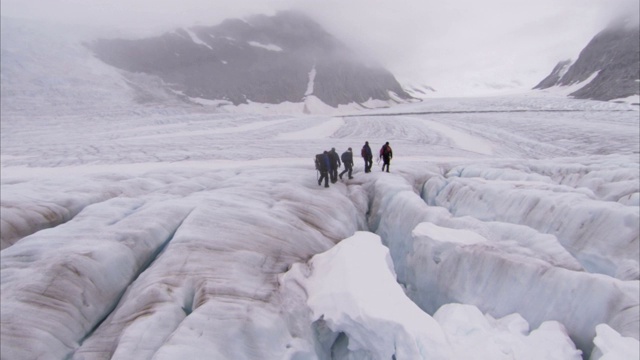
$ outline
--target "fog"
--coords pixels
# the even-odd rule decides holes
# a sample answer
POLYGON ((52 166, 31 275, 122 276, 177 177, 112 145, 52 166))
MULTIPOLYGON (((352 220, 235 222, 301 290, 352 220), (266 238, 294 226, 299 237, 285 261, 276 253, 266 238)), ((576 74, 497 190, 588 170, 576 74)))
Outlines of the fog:
POLYGON ((114 29, 137 36, 152 35, 181 26, 214 25, 228 17, 240 18, 259 13, 271 14, 279 10, 296 9, 311 15, 331 33, 365 56, 375 60, 391 70, 403 84, 423 84, 431 86, 441 95, 467 95, 530 89, 549 73, 558 61, 575 58, 593 36, 619 14, 638 14, 638 0, 485 0, 480 2, 471 0, 438 1, 434 0, 401 0, 392 2, 379 0, 269 0, 132 0, 2 0, 2 16, 38 19, 73 24, 86 24, 114 29))

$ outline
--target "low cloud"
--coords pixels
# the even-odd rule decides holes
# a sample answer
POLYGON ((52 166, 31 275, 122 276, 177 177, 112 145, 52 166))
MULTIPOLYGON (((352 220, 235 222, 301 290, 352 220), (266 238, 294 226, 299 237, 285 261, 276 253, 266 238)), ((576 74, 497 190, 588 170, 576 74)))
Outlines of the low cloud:
POLYGON ((402 81, 426 84, 442 90, 463 86, 467 88, 491 88, 516 87, 529 88, 547 75, 558 61, 576 56, 592 37, 614 18, 622 14, 638 14, 638 0, 453 0, 449 1, 427 0, 401 0, 392 2, 380 0, 170 0, 3 0, 1 4, 3 16, 25 17, 55 21, 117 28, 142 34, 169 30, 179 26, 214 25, 227 18, 245 17, 257 13, 271 14, 281 10, 294 9, 307 13, 352 48, 386 66, 402 81))

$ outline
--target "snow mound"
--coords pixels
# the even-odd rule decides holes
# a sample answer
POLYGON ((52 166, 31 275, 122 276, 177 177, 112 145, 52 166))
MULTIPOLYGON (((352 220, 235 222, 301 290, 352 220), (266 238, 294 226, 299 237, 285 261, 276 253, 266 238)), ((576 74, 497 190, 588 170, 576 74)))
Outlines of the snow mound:
POLYGON ((316 255, 306 264, 296 264, 280 278, 284 298, 298 300, 287 304, 288 308, 294 307, 302 312, 306 311, 318 337, 310 340, 334 358, 399 359, 511 359, 580 359, 580 353, 572 343, 562 325, 553 321, 542 324, 540 328, 530 332, 528 323, 516 313, 498 320, 484 315, 474 306, 458 304, 449 304, 443 307, 432 317, 418 308, 404 293, 400 285, 396 281, 393 264, 388 250, 377 235, 365 232, 358 232, 324 253, 316 255))

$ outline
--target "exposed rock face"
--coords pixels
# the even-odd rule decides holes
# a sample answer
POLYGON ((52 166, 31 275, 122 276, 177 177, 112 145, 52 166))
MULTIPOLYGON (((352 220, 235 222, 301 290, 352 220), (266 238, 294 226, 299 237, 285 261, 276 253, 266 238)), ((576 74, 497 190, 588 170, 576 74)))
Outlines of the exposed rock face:
POLYGON ((582 99, 609 100, 627 97, 640 94, 640 46, 640 31, 637 23, 632 25, 626 24, 612 25, 596 35, 582 51, 573 65, 568 61, 559 62, 550 75, 537 85, 534 89, 543 89, 555 86, 564 86, 583 82, 597 72, 595 78, 587 84, 570 95, 582 99))
POLYGON ((550 75, 549 75, 537 85, 536 85, 535 89, 543 89, 559 85, 563 77, 566 73, 569 67, 571 66, 572 62, 571 60, 565 60, 560 62, 555 66, 550 75))
POLYGON ((271 17, 260 15, 244 20, 227 20, 216 26, 181 29, 157 37, 137 40, 111 39, 96 40, 88 45, 101 60, 111 65, 130 72, 140 72, 158 76, 170 87, 190 97, 217 100, 227 100, 237 105, 249 101, 261 103, 301 102, 305 96, 313 94, 325 103, 334 106, 355 102, 360 103, 370 99, 389 100, 391 91, 402 99, 409 99, 410 95, 403 90, 391 73, 379 66, 366 63, 313 21, 302 14, 290 12, 282 12, 271 17))

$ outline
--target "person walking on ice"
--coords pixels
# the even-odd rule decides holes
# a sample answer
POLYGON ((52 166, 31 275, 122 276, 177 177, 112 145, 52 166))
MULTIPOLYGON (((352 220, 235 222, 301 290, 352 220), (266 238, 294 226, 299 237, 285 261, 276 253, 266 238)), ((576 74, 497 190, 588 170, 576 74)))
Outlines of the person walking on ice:
POLYGON ((331 165, 330 161, 330 157, 328 151, 325 151, 321 154, 316 155, 315 164, 316 162, 316 169, 320 172, 320 176, 318 180, 318 185, 321 185, 323 178, 326 185, 323 187, 329 188, 328 180, 329 182, 329 172, 331 165))
POLYGON ((331 166, 329 171, 330 179, 332 183, 336 183, 338 179, 338 168, 341 167, 340 154, 339 156, 336 152, 334 147, 328 153, 330 160, 331 166))
POLYGON ((373 158, 371 149, 367 140, 361 150, 361 155, 364 160, 365 164, 365 173, 367 173, 371 172, 371 168, 373 163, 373 158))
POLYGON ((385 166, 386 168, 386 172, 389 172, 390 162, 393 156, 391 146, 390 148, 389 142, 386 142, 382 147, 380 150, 380 158, 382 158, 383 162, 382 171, 385 171, 385 166))
POLYGON ((353 158, 352 149, 350 146, 347 151, 343 152, 341 156, 342 162, 345 168, 339 175, 340 179, 341 179, 344 174, 348 172, 348 177, 349 179, 353 179, 352 175, 353 163, 353 158))

